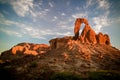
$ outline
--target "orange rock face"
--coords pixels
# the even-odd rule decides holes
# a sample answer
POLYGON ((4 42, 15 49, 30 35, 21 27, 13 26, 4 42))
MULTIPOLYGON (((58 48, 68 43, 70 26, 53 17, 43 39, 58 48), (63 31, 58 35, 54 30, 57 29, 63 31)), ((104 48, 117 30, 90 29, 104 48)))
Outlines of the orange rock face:
MULTIPOLYGON (((78 40, 82 43, 95 44, 101 44, 110 45, 110 39, 108 35, 106 34, 102 34, 101 32, 98 34, 95 33, 95 32, 90 26, 87 19, 85 18, 77 18, 75 22, 74 32, 75 36, 73 38, 74 40, 78 40), (80 36, 79 37, 79 33, 80 27, 83 22, 85 25, 85 26, 80 36)), ((51 50, 52 49, 55 49, 65 46, 69 41, 70 40, 72 39, 69 37, 66 38, 66 37, 63 38, 56 38, 49 41, 50 45, 51 50)))
POLYGON ((80 41, 83 43, 89 43, 96 44, 97 43, 96 38, 96 34, 94 30, 92 30, 92 29, 89 25, 85 25, 85 26, 82 32, 80 37, 80 41))
POLYGON ((74 33, 75 34, 74 39, 77 40, 79 36, 79 32, 81 24, 84 23, 85 25, 89 25, 88 20, 85 18, 77 18, 75 22, 74 33))
POLYGON ((12 53, 15 54, 18 52, 16 51, 23 52, 24 48, 25 47, 20 46, 16 46, 12 48, 12 53))
POLYGON ((103 35, 101 32, 96 36, 97 42, 97 43, 102 44, 110 45, 110 39, 108 35, 106 34, 103 35))
POLYGON ((67 44, 68 42, 71 38, 72 37, 65 37, 63 38, 56 38, 49 41, 50 45, 51 50, 52 49, 56 49, 59 48, 63 46, 65 46, 66 42, 67 44))
POLYGON ((24 54, 28 54, 35 55, 47 53, 45 52, 48 50, 49 46, 45 44, 37 44, 25 43, 21 43, 15 46, 11 49, 12 54, 23 53, 24 54))
POLYGON ((101 32, 97 35, 95 32, 90 26, 87 19, 83 18, 77 18, 75 22, 74 32, 75 36, 73 38, 74 40, 81 39, 79 40, 83 43, 87 43, 98 44, 96 43, 100 44, 103 44, 110 45, 110 39, 108 35, 107 34, 103 35, 101 32), (80 36, 79 37, 79 33, 80 27, 83 22, 85 25, 85 26, 80 36))

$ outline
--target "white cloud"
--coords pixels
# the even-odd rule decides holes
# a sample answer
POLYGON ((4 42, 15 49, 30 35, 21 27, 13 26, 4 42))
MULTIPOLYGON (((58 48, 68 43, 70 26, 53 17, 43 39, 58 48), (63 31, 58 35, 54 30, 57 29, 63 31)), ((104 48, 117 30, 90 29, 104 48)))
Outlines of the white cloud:
POLYGON ((57 15, 56 17, 55 15, 51 21, 56 21, 58 19, 57 15))
POLYGON ((93 0, 87 0, 86 3, 86 8, 87 8, 92 5, 93 5, 93 0))
MULTIPOLYGON (((36 27, 31 26, 28 24, 24 24, 19 22, 7 20, 4 19, 1 23, 0 21, 0 25, 2 22, 2 24, 10 26, 12 25, 16 26, 19 30, 19 32, 12 30, 8 28, 7 30, 6 28, 4 29, 0 28, 0 32, 1 31, 9 35, 14 35, 18 37, 22 37, 23 35, 27 35, 31 36, 31 38, 46 39, 47 34, 48 35, 61 36, 66 36, 71 34, 71 33, 67 31, 65 32, 61 32, 61 31, 57 29, 58 30, 54 29, 46 29, 42 28, 44 29, 38 28, 34 28, 36 27)), ((58 18, 54 16, 55 20, 56 19, 58 18)), ((67 24, 65 23, 61 23, 61 25, 63 24, 67 24)), ((70 28, 68 27, 63 27, 66 28, 70 28)))
POLYGON ((27 14, 28 14, 31 8, 33 8, 33 0, 10 0, 10 4, 11 4, 14 10, 17 14, 18 15, 22 17, 23 17, 27 14))
POLYGON ((94 27, 96 32, 100 32, 102 28, 108 26, 110 24, 110 20, 106 17, 104 16, 100 16, 98 17, 94 17, 93 19, 94 27))
POLYGON ((58 32, 55 34, 58 36, 65 36, 72 35, 72 33, 70 32, 66 32, 62 33, 58 32))
POLYGON ((8 29, 0 28, 0 32, 1 31, 7 34, 8 35, 13 36, 14 35, 18 37, 23 37, 21 36, 23 35, 18 32, 8 29))
POLYGON ((67 15, 65 13, 61 13, 62 17, 63 16, 67 15))
POLYGON ((48 3, 50 7, 54 7, 52 3, 50 2, 48 3))
POLYGON ((108 9, 110 6, 109 2, 107 1, 109 0, 97 0, 99 5, 99 8, 108 9))
POLYGON ((77 18, 79 18, 88 17, 87 13, 75 13, 77 14, 73 14, 72 17, 76 19, 77 18))

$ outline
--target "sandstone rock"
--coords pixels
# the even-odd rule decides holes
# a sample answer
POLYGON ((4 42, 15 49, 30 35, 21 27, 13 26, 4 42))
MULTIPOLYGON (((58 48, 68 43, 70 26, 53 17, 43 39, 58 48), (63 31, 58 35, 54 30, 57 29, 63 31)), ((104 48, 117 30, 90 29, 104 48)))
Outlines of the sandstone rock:
POLYGON ((85 43, 98 44, 96 43, 101 44, 111 45, 110 44, 110 39, 108 35, 106 33, 105 35, 100 32, 97 36, 95 32, 92 28, 91 28, 89 24, 87 19, 83 18, 77 18, 75 22, 74 32, 75 36, 72 38, 75 40, 79 39, 81 43, 85 43), (85 26, 80 36, 79 37, 79 33, 80 27, 83 22, 85 25, 85 26))
POLYGON ((12 54, 16 54, 18 52, 16 51, 23 52, 24 48, 23 46, 16 46, 12 48, 12 54))
POLYGON ((33 50, 29 50, 27 47, 24 52, 24 54, 28 54, 27 55, 29 54, 34 55, 38 55, 38 53, 37 52, 33 50))
POLYGON ((105 43, 106 45, 110 45, 110 39, 108 35, 106 34, 104 34, 105 43))
POLYGON ((56 49, 61 47, 66 45, 64 44, 67 44, 70 39, 72 39, 72 37, 65 37, 61 38, 58 38, 52 39, 49 41, 50 45, 51 50, 52 49, 56 49))
POLYGON ((96 34, 94 30, 90 29, 88 32, 88 35, 86 36, 88 39, 89 43, 96 44, 97 43, 96 38, 96 34))
POLYGON ((97 43, 96 38, 96 34, 94 30, 92 30, 92 29, 89 25, 85 25, 85 26, 82 32, 80 37, 80 41, 83 43, 89 43, 96 44, 97 43))
POLYGON ((84 25, 89 25, 88 20, 85 18, 77 18, 75 22, 74 33, 75 34, 74 39, 77 40, 79 36, 79 31, 82 23, 86 24, 84 25))
POLYGON ((108 35, 106 34, 103 35, 101 32, 97 35, 96 40, 97 38, 97 43, 99 44, 103 44, 110 45, 110 40, 108 35))
POLYGON ((104 35, 100 32, 97 36, 97 42, 100 44, 104 44, 104 35))
POLYGON ((12 48, 11 49, 11 53, 14 54, 20 53, 25 54, 29 54, 36 55, 46 53, 47 49, 48 51, 49 46, 46 44, 39 44, 25 43, 21 43, 17 45, 12 48))

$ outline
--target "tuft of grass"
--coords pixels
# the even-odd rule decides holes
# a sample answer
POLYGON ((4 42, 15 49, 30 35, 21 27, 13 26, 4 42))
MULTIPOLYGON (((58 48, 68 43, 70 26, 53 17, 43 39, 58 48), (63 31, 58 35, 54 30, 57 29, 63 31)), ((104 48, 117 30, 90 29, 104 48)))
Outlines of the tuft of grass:
POLYGON ((120 80, 120 73, 112 71, 101 70, 103 71, 98 71, 90 72, 89 76, 90 74, 89 79, 92 80, 117 80, 115 79, 120 80))
POLYGON ((37 62, 31 62, 30 67, 32 67, 33 68, 38 66, 37 62))
POLYGON ((53 74, 50 78, 50 80, 82 80, 84 79, 80 78, 80 76, 69 73, 63 72, 61 73, 57 73, 53 74))

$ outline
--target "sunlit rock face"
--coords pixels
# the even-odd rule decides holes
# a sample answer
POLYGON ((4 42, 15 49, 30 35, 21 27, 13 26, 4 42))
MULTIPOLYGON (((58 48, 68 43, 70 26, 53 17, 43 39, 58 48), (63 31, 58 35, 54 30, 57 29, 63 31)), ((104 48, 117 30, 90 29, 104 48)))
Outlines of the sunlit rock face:
POLYGON ((102 44, 110 45, 110 39, 108 35, 106 34, 102 34, 101 32, 96 36, 97 42, 97 43, 102 44))
POLYGON ((70 38, 71 39, 73 38, 71 36, 67 37, 67 36, 62 38, 58 38, 52 39, 48 42, 50 43, 50 47, 51 49, 55 49, 59 48, 63 46, 65 46, 65 44, 69 42, 70 38))
POLYGON ((35 55, 42 54, 46 53, 46 50, 50 47, 46 44, 37 44, 25 43, 21 43, 13 47, 12 48, 11 50, 12 54, 22 53, 25 54, 30 54, 35 55))
POLYGON ((80 36, 80 41, 83 43, 89 43, 96 44, 97 43, 96 38, 96 34, 94 30, 88 25, 85 25, 85 26, 80 36))
POLYGON ((93 30, 89 24, 87 19, 85 18, 77 18, 75 22, 74 32, 75 36, 72 38, 75 40, 80 39, 81 42, 84 43, 98 44, 101 44, 110 45, 110 39, 108 35, 106 34, 102 34, 101 32, 98 34, 96 34, 94 30, 93 30), (85 25, 85 26, 80 36, 79 35, 79 31, 82 23, 86 24, 85 25))

